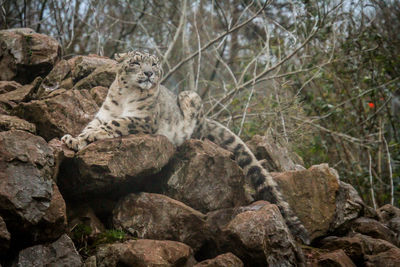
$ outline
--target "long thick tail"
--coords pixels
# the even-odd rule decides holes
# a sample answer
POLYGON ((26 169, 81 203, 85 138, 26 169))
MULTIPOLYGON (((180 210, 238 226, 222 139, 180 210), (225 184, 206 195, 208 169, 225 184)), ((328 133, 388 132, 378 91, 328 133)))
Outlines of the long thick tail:
POLYGON ((269 201, 277 205, 286 221, 289 228, 293 235, 299 238, 304 244, 309 244, 309 236, 307 231, 297 216, 293 212, 279 190, 277 184, 272 177, 260 164, 254 155, 242 140, 227 128, 219 123, 210 119, 205 119, 205 120, 200 131, 203 138, 206 138, 214 142, 224 148, 234 153, 235 159, 243 170, 247 178, 251 181, 252 185, 256 190, 256 198, 269 201))

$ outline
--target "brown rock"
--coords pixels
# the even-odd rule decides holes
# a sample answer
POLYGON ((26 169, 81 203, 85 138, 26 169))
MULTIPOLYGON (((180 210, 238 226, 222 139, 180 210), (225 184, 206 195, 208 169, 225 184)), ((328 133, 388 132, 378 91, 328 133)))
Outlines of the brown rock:
POLYGON ((328 253, 326 253, 320 256, 317 262, 316 266, 327 267, 354 267, 356 266, 352 261, 345 253, 343 250, 339 249, 328 253))
POLYGON ((93 238, 97 236, 105 231, 105 227, 104 226, 98 218, 91 207, 85 204, 86 205, 81 205, 72 209, 70 209, 69 214, 69 228, 71 231, 76 227, 80 225, 85 225, 89 227, 90 231, 89 237, 93 238))
POLYGON ((400 249, 385 240, 377 239, 370 237, 358 233, 350 236, 344 237, 328 237, 322 240, 321 243, 322 244, 321 248, 326 249, 333 250, 342 249, 353 261, 357 266, 361 265, 362 266, 367 265, 369 261, 369 257, 367 256, 372 256, 377 259, 381 257, 385 258, 389 250, 393 252, 393 254, 399 254, 400 249))
POLYGON ((365 205, 355 189, 351 185, 341 181, 340 180, 338 193, 336 197, 336 209, 335 218, 331 225, 331 229, 336 229, 341 226, 350 221, 358 217, 362 210, 365 205))
MULTIPOLYGON (((11 130, 13 131, 0 132, 0 210, 7 211, 11 217, 16 217, 22 220, 16 224, 22 224, 25 222, 36 224, 42 219, 50 205, 53 191, 51 178, 53 173, 54 160, 52 151, 47 144, 42 138, 23 131, 11 130)), ((12 218, 4 218, 6 221, 12 218)))
MULTIPOLYGON (((143 239, 141 240, 132 240, 122 243, 118 243, 104 246, 99 248, 96 254, 96 266, 102 266, 113 267, 120 266, 145 267, 154 267, 158 266, 173 267, 189 267, 194 265, 195 261, 193 258, 193 252, 191 248, 185 244, 173 241, 164 241, 143 239)), ((93 264, 93 258, 91 259, 91 264, 93 264)))
MULTIPOLYGON (((92 193, 98 195, 115 190, 129 190, 124 193, 140 190, 145 184, 152 183, 159 177, 150 177, 148 176, 159 172, 168 162, 174 153, 175 149, 165 136, 153 135, 131 135, 118 138, 106 139, 92 143, 77 153, 73 161, 65 162, 61 167, 62 171, 59 176, 59 184, 62 192, 72 197, 78 197, 87 196, 92 193)), ((117 195, 121 196, 121 192, 117 195)))
POLYGON ((86 124, 90 122, 99 108, 87 90, 67 90, 69 91, 64 91, 60 94, 55 96, 40 100, 35 100, 28 103, 20 103, 15 109, 15 114, 35 124, 36 125, 38 134, 47 140, 50 140, 55 137, 59 138, 68 133, 74 136, 79 134, 86 124))
POLYGON ((204 212, 225 208, 235 207, 248 204, 250 202, 249 197, 246 196, 243 171, 232 158, 232 156, 230 152, 221 148, 208 140, 203 141, 197 140, 187 140, 179 149, 173 160, 169 165, 164 193, 172 198, 176 199, 199 211, 204 212))
POLYGON ((283 218, 276 205, 271 204, 265 201, 258 201, 248 206, 232 209, 228 209, 212 212, 207 215, 207 221, 211 228, 217 247, 217 252, 232 252, 244 261, 247 266, 264 266, 268 265, 275 266, 294 266, 302 261, 302 255, 297 246, 285 223, 283 218))
POLYGON ((397 246, 398 245, 395 233, 381 223, 375 220, 368 218, 363 217, 355 220, 351 225, 351 230, 362 234, 370 236, 374 238, 381 239, 385 240, 397 246))
POLYGON ((61 60, 45 78, 39 89, 41 98, 53 91, 61 88, 66 89, 70 89, 83 78, 84 81, 80 82, 76 89, 91 89, 92 87, 99 86, 109 87, 115 78, 115 72, 114 68, 116 61, 107 58, 94 55, 90 55, 88 56, 79 56, 66 60, 61 60), (94 71, 96 74, 91 75, 94 71))
POLYGON ((365 266, 372 267, 396 267, 400 266, 400 249, 396 248, 391 248, 391 249, 375 255, 367 255, 366 258, 366 262, 365 266))
POLYGON ((379 216, 379 220, 385 224, 388 227, 396 234, 397 244, 400 245, 400 209, 389 204, 386 204, 377 210, 378 216, 379 216))
POLYGON ((11 116, 3 114, 0 114, 0 131, 16 130, 20 130, 27 131, 32 133, 36 133, 36 128, 34 124, 28 122, 15 116, 11 116))
POLYGON ((0 80, 14 80, 21 83, 30 83, 35 77, 39 76, 43 77, 48 74, 56 62, 60 59, 61 48, 56 40, 48 36, 34 32, 33 30, 26 28, 20 29, 12 29, 0 31, 0 68, 2 71, 0 74, 0 80))
POLYGON ((56 241, 48 245, 38 245, 24 249, 25 250, 20 251, 18 257, 17 257, 15 266, 55 266, 82 267, 82 261, 80 256, 76 250, 72 241, 67 235, 63 235, 56 241))
POLYGON ((251 150, 254 154, 258 160, 264 160, 263 166, 269 171, 281 172, 286 171, 301 170, 305 168, 300 165, 304 165, 301 158, 297 155, 289 152, 287 148, 276 140, 271 136, 266 136, 254 135, 250 141, 246 142, 246 144, 251 150))
POLYGON ((12 131, 0 132, 0 208, 3 218, 6 222, 16 244, 23 246, 43 241, 53 241, 65 232, 66 228, 66 214, 65 203, 57 187, 52 181, 54 162, 53 151, 42 138, 23 131, 13 130, 12 131))
POLYGON ((0 217, 0 255, 4 255, 8 249, 10 244, 11 235, 10 234, 8 231, 6 224, 1 216, 0 217))
POLYGON ((242 261, 232 253, 227 253, 220 255, 212 259, 207 260, 197 263, 199 264, 194 265, 194 267, 242 267, 244 266, 242 261))
POLYGON ((75 152, 67 147, 60 139, 55 138, 51 140, 48 144, 51 148, 53 151, 53 153, 55 164, 53 179, 56 183, 57 182, 57 178, 59 173, 59 171, 61 164, 64 160, 70 160, 75 156, 75 152))
POLYGON ((99 107, 100 107, 106 98, 108 92, 108 88, 101 86, 96 86, 91 89, 90 92, 93 98, 99 107))
POLYGON ((0 81, 0 94, 4 94, 5 93, 10 92, 22 86, 22 85, 14 81, 0 81))
POLYGON ((36 92, 39 85, 41 81, 41 80, 40 76, 31 83, 17 88, 16 89, 6 93, 0 95, 0 106, 4 108, 6 110, 10 110, 15 107, 18 103, 25 102, 31 100, 36 92))
POLYGON ((271 173, 289 204, 303 223, 310 235, 311 240, 327 234, 331 224, 335 220, 336 202, 336 195, 339 188, 339 182, 335 171, 326 164, 322 164, 311 167, 307 170, 286 172, 282 173, 271 173))
POLYGON ((80 80, 75 84, 73 88, 78 90, 87 89, 89 90, 94 87, 99 86, 109 88, 112 83, 115 79, 116 73, 116 69, 114 65, 105 65, 107 66, 102 66, 97 68, 91 73, 80 80))
POLYGON ((210 238, 205 219, 205 215, 191 208, 180 202, 163 195, 147 193, 141 193, 139 194, 131 194, 124 198, 116 207, 113 212, 113 217, 114 227, 122 229, 135 237, 148 239, 169 240, 180 241, 190 246, 196 250, 201 247, 206 240, 210 238))

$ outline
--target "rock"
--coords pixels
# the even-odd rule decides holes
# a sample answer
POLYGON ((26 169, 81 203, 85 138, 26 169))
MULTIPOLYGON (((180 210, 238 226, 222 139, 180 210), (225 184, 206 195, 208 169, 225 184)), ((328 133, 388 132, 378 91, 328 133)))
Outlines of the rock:
POLYGON ((289 152, 287 148, 281 144, 271 136, 266 136, 254 135, 250 141, 246 142, 246 144, 251 150, 254 154, 258 160, 264 160, 263 165, 268 171, 281 172, 287 171, 300 170, 305 169, 301 166, 304 164, 301 158, 297 155, 289 152))
POLYGON ((242 267, 244 266, 242 261, 232 253, 227 253, 220 255, 212 259, 207 260, 197 263, 199 264, 194 265, 194 267, 242 267))
POLYGON ((17 225, 26 222, 36 224, 42 219, 50 205, 53 191, 51 178, 53 173, 54 158, 51 150, 43 138, 31 134, 23 131, 13 130, 12 131, 0 132, 0 210, 7 212, 10 216, 19 218, 17 225))
POLYGON ((117 195, 119 196, 123 195, 123 190, 125 193, 139 191, 146 184, 151 183, 155 183, 155 179, 161 179, 158 177, 150 177, 150 175, 157 173, 166 165, 175 152, 174 146, 170 143, 166 137, 158 135, 130 135, 124 137, 101 140, 93 143, 78 152, 73 160, 69 162, 65 161, 61 167, 59 178, 59 185, 63 193, 73 198, 86 197, 90 195, 100 195, 108 193, 114 190, 120 190, 117 195))
POLYGON ((68 133, 74 136, 79 134, 82 130, 93 118, 99 108, 88 91, 86 90, 69 90, 45 99, 32 101, 28 103, 21 103, 15 108, 14 113, 18 116, 25 119, 30 122, 35 124, 37 129, 38 134, 48 141, 55 137, 59 138, 68 133))
POLYGON ((16 130, 20 130, 27 131, 31 133, 35 133, 36 132, 36 128, 34 124, 28 122, 15 116, 11 116, 3 114, 0 114, 0 131, 16 130))
POLYGON ((4 255, 8 249, 9 248, 11 236, 9 232, 8 231, 6 224, 1 216, 0 217, 0 256, 4 255))
POLYGON ((9 230, 13 237, 14 243, 18 246, 24 246, 43 241, 53 241, 66 231, 66 216, 65 203, 57 187, 52 180, 54 169, 54 158, 52 150, 42 138, 23 131, 13 130, 12 131, 0 132, 0 213, 7 224, 9 230))
POLYGON ((57 180, 61 163, 65 160, 71 160, 75 156, 75 152, 67 147, 60 139, 55 138, 51 140, 48 144, 51 148, 53 150, 53 154, 55 163, 55 170, 53 175, 53 179, 57 184, 57 180))
POLYGON ((90 238, 94 238, 105 231, 105 228, 103 224, 98 218, 91 207, 85 204, 77 207, 75 207, 69 211, 69 228, 71 232, 72 232, 75 227, 84 225, 87 226, 90 232, 89 235, 90 238))
POLYGON ((339 182, 336 175, 336 171, 332 169, 326 164, 312 166, 307 170, 278 173, 271 173, 273 177, 278 184, 281 191, 292 209, 303 223, 310 235, 310 240, 326 235, 329 232, 331 223, 334 221, 336 208, 336 195, 339 188, 339 182))
MULTIPOLYGON (((385 240, 376 239, 357 233, 346 237, 328 237, 322 240, 321 243, 322 244, 321 248, 324 249, 334 250, 341 249, 348 255, 357 266, 377 266, 375 265, 371 265, 371 261, 387 258, 390 253, 394 255, 400 255, 400 249, 385 240)), ((395 263, 399 264, 400 260, 400 256, 395 263)))
POLYGON ((43 77, 48 74, 55 64, 60 58, 61 52, 61 48, 56 40, 48 36, 34 32, 33 30, 26 28, 17 29, 0 30, 0 68, 2 71, 0 74, 0 80, 14 80, 22 84, 30 83, 35 77, 39 76, 43 77))
POLYGON ((379 220, 385 224, 388 227, 396 234, 397 244, 400 245, 400 209, 389 204, 386 204, 377 210, 378 216, 379 216, 379 220))
MULTIPOLYGON (((193 257, 193 252, 191 248, 185 244, 173 241, 165 241, 141 239, 142 240, 130 240, 123 243, 118 243, 104 246, 99 248, 96 254, 96 266, 101 267, 131 266, 134 267, 154 267, 158 266, 173 267, 189 267, 194 265, 195 261, 193 257)), ((91 264, 93 264, 94 258, 90 258, 91 264)))
POLYGON ((91 89, 90 92, 93 98, 99 107, 100 107, 106 98, 108 92, 108 88, 101 86, 96 86, 91 89))
POLYGON ((115 78, 115 72, 114 67, 117 61, 95 55, 90 55, 88 56, 79 56, 66 60, 61 60, 45 78, 39 89, 41 98, 53 91, 61 88, 66 89, 70 89, 81 80, 84 80, 77 87, 76 89, 91 89, 92 87, 99 86, 109 87, 115 78), (94 71, 96 74, 91 75, 94 71), (90 86, 86 85, 90 84, 90 86))
POLYGON ((22 86, 22 85, 14 81, 0 81, 0 94, 4 94, 5 93, 10 92, 22 86))
POLYGON ((210 237, 205 220, 205 215, 191 208, 180 202, 163 195, 147 193, 142 193, 138 194, 131 194, 124 198, 116 207, 113 212, 113 217, 114 227, 121 229, 135 237, 142 239, 172 240, 181 242, 190 246, 195 250, 199 249, 210 237))
POLYGON ((99 67, 86 77, 80 80, 75 84, 73 88, 78 90, 87 89, 89 90, 97 86, 101 86, 104 87, 109 88, 112 83, 115 79, 116 73, 116 68, 112 65, 106 65, 108 66, 103 66, 99 67))
POLYGON ((397 246, 398 246, 398 244, 395 233, 381 223, 375 220, 368 218, 363 217, 356 219, 351 225, 351 231, 356 232, 373 237, 374 238, 385 240, 397 246))
POLYGON ((25 250, 20 251, 18 256, 13 266, 55 266, 82 267, 82 261, 80 256, 76 250, 72 241, 67 235, 63 235, 56 241, 48 245, 38 245, 24 249, 25 250))
POLYGON ((232 158, 232 154, 228 151, 207 140, 203 141, 197 140, 189 140, 179 147, 178 152, 168 166, 168 170, 166 174, 166 184, 163 193, 174 199, 178 200, 193 208, 202 212, 206 212, 224 208, 236 207, 250 203, 249 197, 246 196, 243 171, 232 158))
POLYGON ((351 185, 341 181, 340 180, 338 193, 336 197, 336 209, 335 218, 331 225, 332 230, 336 229, 347 222, 351 221, 359 216, 365 205, 355 189, 351 185))
POLYGON ((372 255, 367 255, 366 258, 366 262, 365 266, 372 267, 396 267, 400 266, 400 249, 396 248, 392 248, 388 250, 378 254, 372 255))
POLYGON ((207 221, 211 228, 217 248, 215 250, 220 253, 231 252, 238 256, 247 266, 294 266, 303 260, 302 255, 297 247, 293 237, 290 233, 280 212, 276 205, 271 204, 265 201, 258 201, 248 206, 232 209, 228 209, 207 213, 207 221))
POLYGON ((343 250, 339 249, 328 253, 326 253, 320 256, 317 261, 316 266, 327 267, 351 267, 356 266, 352 261, 345 253, 343 250))
POLYGON ((34 96, 41 81, 41 77, 37 77, 31 84, 24 85, 17 88, 16 89, 6 93, 2 94, 0 94, 0 106, 5 110, 10 110, 15 107, 16 107, 18 103, 30 101, 34 96))

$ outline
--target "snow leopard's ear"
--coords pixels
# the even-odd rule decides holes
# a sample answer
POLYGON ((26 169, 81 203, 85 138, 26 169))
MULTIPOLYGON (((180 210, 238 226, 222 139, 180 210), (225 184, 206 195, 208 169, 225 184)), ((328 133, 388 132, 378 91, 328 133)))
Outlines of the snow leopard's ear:
POLYGON ((115 60, 119 63, 120 63, 127 57, 128 53, 116 53, 114 56, 115 60))

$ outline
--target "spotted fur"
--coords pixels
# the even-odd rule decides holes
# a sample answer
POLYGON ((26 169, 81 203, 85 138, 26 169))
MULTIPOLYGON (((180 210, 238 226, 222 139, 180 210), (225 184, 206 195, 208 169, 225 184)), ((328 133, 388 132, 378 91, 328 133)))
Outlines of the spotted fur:
POLYGON ((135 51, 115 56, 118 62, 118 69, 116 78, 110 88, 104 103, 95 117, 76 138, 66 134, 62 139, 66 145, 75 150, 80 150, 92 142, 103 139, 138 133, 160 134, 165 136, 176 145, 180 145, 186 140, 191 138, 208 139, 233 153, 238 164, 244 171, 251 187, 255 189, 255 198, 268 200, 278 206, 288 225, 293 234, 301 239, 304 243, 308 243, 308 234, 301 222, 292 211, 280 192, 277 185, 270 175, 259 163, 254 155, 241 139, 224 126, 215 121, 204 117, 201 99, 195 92, 185 91, 176 96, 159 83, 162 73, 158 58, 149 54, 135 51))

